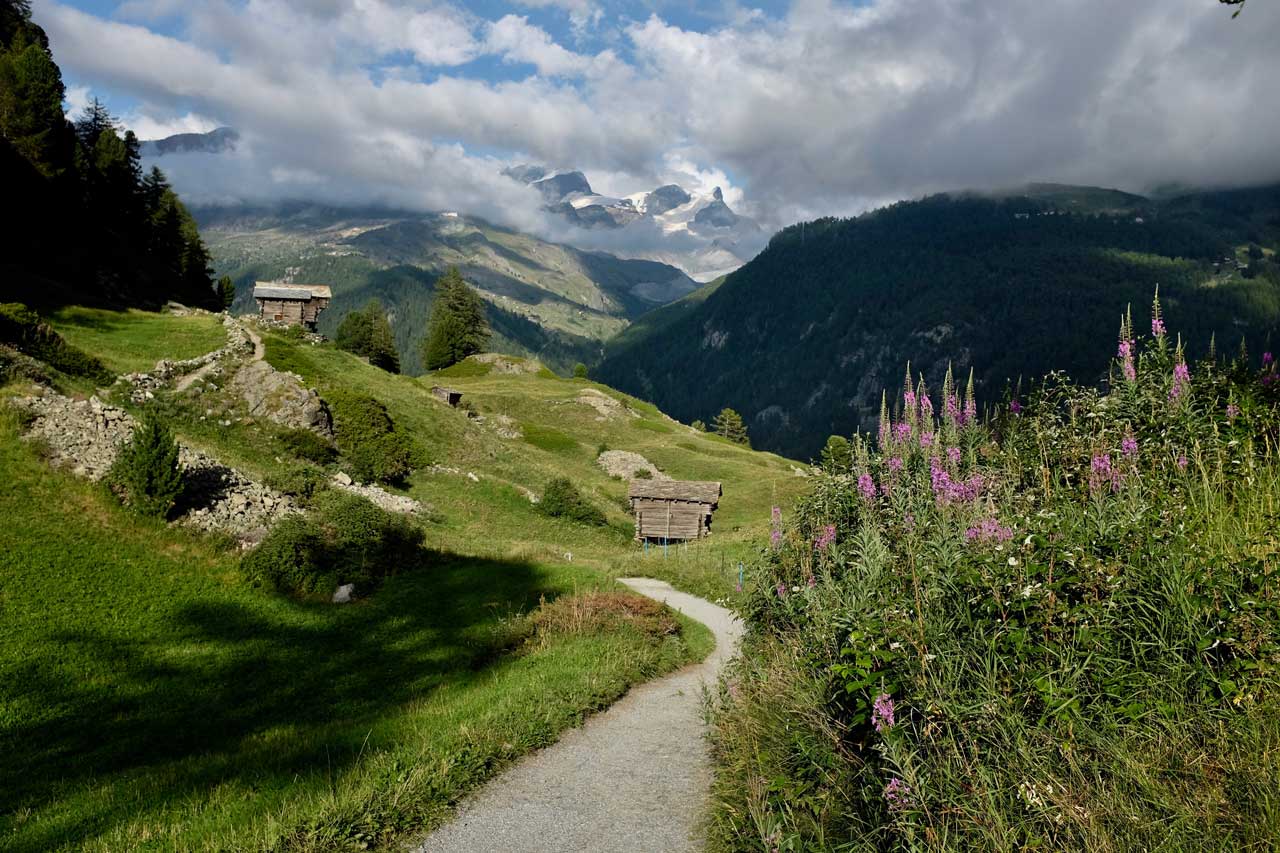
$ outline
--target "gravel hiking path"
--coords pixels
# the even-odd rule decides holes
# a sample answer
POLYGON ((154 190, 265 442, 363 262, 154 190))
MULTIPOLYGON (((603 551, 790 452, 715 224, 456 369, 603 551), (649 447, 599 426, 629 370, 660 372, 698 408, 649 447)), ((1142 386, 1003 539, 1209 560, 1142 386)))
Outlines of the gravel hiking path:
MULTIPOLYGON (((207 377, 220 363, 215 359, 180 379, 176 386, 176 391, 180 392, 186 390, 198 380, 207 377)), ((260 336, 247 325, 237 321, 240 327, 252 342, 254 347, 252 361, 261 361, 265 356, 265 347, 260 336)))
POLYGON ((721 666, 734 654, 743 626, 729 611, 652 579, 626 578, 620 582, 705 624, 715 635, 716 647, 706 660, 637 687, 603 713, 590 717, 582 727, 568 732, 555 744, 527 757, 460 805, 455 820, 432 833, 414 850, 419 853, 508 851, 512 853, 587 851, 594 853, 674 853, 699 850, 703 844, 695 837, 712 777, 702 709, 703 686, 713 687, 721 666))

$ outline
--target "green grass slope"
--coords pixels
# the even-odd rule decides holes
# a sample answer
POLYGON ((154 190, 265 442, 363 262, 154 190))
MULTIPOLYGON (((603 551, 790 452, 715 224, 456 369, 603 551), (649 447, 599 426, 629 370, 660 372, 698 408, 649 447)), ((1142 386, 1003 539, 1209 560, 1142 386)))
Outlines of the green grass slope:
MULTIPOLYGON (((654 635, 621 620, 599 630, 528 633, 540 601, 611 586, 617 574, 650 574, 721 595, 766 528, 772 503, 788 504, 803 486, 787 460, 733 446, 670 421, 651 406, 590 383, 558 379, 546 372, 503 373, 470 361, 438 377, 394 377, 334 348, 268 334, 268 359, 326 392, 357 391, 379 398, 424 456, 404 491, 433 506, 423 525, 431 555, 423 567, 394 576, 370 598, 345 607, 295 600, 249 586, 241 575, 238 550, 225 540, 139 519, 123 510, 106 489, 48 469, 37 448, 18 438, 19 423, 1 398, 25 391, 20 384, 0 390, 0 552, 6 555, 0 590, 0 846, 7 850, 347 850, 390 842, 442 820, 459 797, 526 751, 542 746, 637 683, 707 653, 710 634, 684 619, 679 636, 654 635), (640 553, 620 502, 626 487, 594 466, 600 444, 641 452, 673 476, 722 479, 726 493, 711 540, 662 553, 640 553), (585 527, 542 516, 525 496, 556 476, 569 476, 609 518, 605 528, 585 527), (590 386, 638 412, 607 420, 575 399, 590 386), (428 389, 439 380, 461 389, 486 423, 437 402, 428 389), (502 438, 491 426, 500 414, 519 427, 522 438, 502 438)), ((221 341, 212 337, 214 318, 68 310, 50 318, 55 328, 116 368, 134 368, 221 341)), ((230 428, 204 413, 221 402, 211 391, 198 397, 162 395, 151 404, 168 417, 184 442, 207 450, 255 478, 287 486, 300 468, 273 427, 232 412, 230 428)))

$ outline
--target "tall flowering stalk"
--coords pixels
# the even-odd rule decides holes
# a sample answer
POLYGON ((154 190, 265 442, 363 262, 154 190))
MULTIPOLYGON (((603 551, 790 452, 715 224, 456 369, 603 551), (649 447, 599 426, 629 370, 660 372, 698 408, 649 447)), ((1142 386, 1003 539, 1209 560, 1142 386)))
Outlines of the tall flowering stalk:
POLYGON ((770 533, 771 546, 775 551, 780 547, 783 536, 782 516, 780 507, 772 507, 770 533))
POLYGON ((1152 307, 1151 327, 1152 337, 1160 341, 1166 336, 1166 328, 1163 319, 1159 299, 1158 283, 1155 289, 1152 307))
POLYGON ((872 724, 878 732, 882 733, 892 728, 895 723, 895 704, 891 696, 886 693, 881 693, 873 701, 871 717, 872 724))
POLYGON ((977 420, 977 410, 976 397, 974 385, 974 369, 971 367, 966 387, 964 407, 964 423, 970 425, 975 424, 977 420))
POLYGON ((1136 382, 1135 343, 1132 332, 1131 317, 1127 312, 1122 318, 1117 355, 1120 360, 1122 373, 1128 382, 1136 382))
POLYGON ((874 501, 877 494, 877 490, 875 482, 871 474, 867 473, 863 473, 858 478, 858 489, 863 499, 868 502, 874 501))
POLYGON ((1186 393, 1190 384, 1190 372, 1184 358, 1181 340, 1179 340, 1176 352, 1175 363, 1172 382, 1169 393, 1169 401, 1178 402, 1186 393))
POLYGON ((817 551, 825 551, 834 541, 836 537, 836 529, 834 525, 826 525, 823 530, 815 540, 814 546, 817 551))

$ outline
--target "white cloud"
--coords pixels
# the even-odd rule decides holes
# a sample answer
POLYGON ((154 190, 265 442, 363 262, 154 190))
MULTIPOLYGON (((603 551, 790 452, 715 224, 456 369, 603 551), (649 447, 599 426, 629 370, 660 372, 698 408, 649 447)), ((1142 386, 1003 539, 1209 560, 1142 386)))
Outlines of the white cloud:
POLYGON ((158 118, 151 115, 145 110, 135 110, 120 117, 120 123, 125 127, 134 131, 138 138, 144 140, 160 139, 172 135, 184 133, 205 133, 218 127, 219 123, 213 119, 190 112, 183 115, 166 118, 158 118))
MULTIPOLYGON (((104 20, 49 0, 36 0, 35 18, 48 30, 56 58, 78 80, 140 100, 157 128, 214 116, 254 139, 254 163, 241 162, 220 179, 257 181, 247 189, 271 188, 270 169, 326 176, 316 192, 365 200, 386 199, 529 221, 537 219, 535 197, 495 175, 506 161, 525 160, 584 170, 601 191, 622 195, 672 180, 699 191, 719 184, 730 202, 776 227, 802 217, 856 212, 871 202, 948 189, 1008 186, 1031 179, 1088 182, 1141 190, 1158 183, 1225 184, 1280 179, 1280 113, 1269 107, 1280 71, 1280 5, 1260 3, 1234 22, 1209 0, 1143 0, 1100 7, 1091 0, 884 0, 858 5, 832 0, 796 0, 780 20, 734 10, 706 33, 683 29, 655 15, 644 21, 609 20, 622 28, 624 43, 594 55, 571 49, 526 17, 507 13, 486 21, 461 7, 428 0, 216 0, 188 6, 182 38, 163 36, 142 26, 104 20), (459 67, 484 56, 502 60, 508 74, 528 62, 536 70, 520 79, 493 79, 493 63, 459 67)), ((556 7, 583 22, 601 22, 601 6, 587 0, 530 0, 526 8, 556 7)))

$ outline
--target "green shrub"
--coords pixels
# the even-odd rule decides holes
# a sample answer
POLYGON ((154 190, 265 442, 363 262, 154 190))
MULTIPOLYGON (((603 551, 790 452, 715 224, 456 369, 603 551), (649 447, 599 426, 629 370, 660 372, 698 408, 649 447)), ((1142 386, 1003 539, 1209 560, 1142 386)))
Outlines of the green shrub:
POLYGON ((115 376, 100 360, 69 344, 53 329, 40 321, 37 314, 20 303, 0 303, 0 343, 7 343, 24 353, 43 362, 67 375, 85 377, 100 385, 107 385, 114 381, 115 376))
POLYGON ((703 420, 699 419, 695 419, 691 425, 692 428, 700 432, 707 432, 707 426, 703 420))
POLYGON ((415 455, 415 449, 410 439, 397 431, 385 406, 373 397, 349 392, 338 392, 330 395, 329 401, 334 417, 335 434, 338 447, 353 477, 363 482, 400 483, 411 473, 415 455))
POLYGON ((108 476, 108 482, 122 497, 129 507, 140 514, 160 518, 167 518, 181 495, 183 488, 183 480, 179 462, 179 449, 171 431, 156 416, 148 415, 136 429, 129 443, 124 447, 114 463, 108 476))
POLYGON ((563 518, 580 523, 598 526, 602 526, 607 522, 604 513, 586 501, 575 485, 567 478, 557 478, 548 482, 537 508, 545 515, 556 518, 563 518))
POLYGON ((578 363, 574 366, 573 373, 573 377, 577 379, 588 379, 588 369, 586 365, 582 363, 578 363))
POLYGON ((645 480, 652 479, 653 475, 652 471, 648 469, 639 469, 633 472, 633 479, 641 479, 645 480))
POLYGON ((301 465, 289 468, 283 472, 273 473, 265 477, 265 484, 274 490, 293 497, 296 502, 304 506, 308 506, 315 496, 326 488, 327 478, 324 471, 311 465, 301 465))
POLYGON ((354 584, 359 594, 369 594, 386 578, 424 565, 426 556, 423 531, 406 518, 383 510, 361 497, 338 491, 325 491, 318 496, 306 516, 291 516, 281 521, 261 543, 242 560, 242 571, 251 582, 283 592, 300 595, 327 594, 341 584, 354 584))
POLYGON ((337 451, 331 443, 314 432, 306 429, 288 429, 281 434, 281 440, 288 452, 297 458, 323 465, 333 462, 337 457, 337 451))

